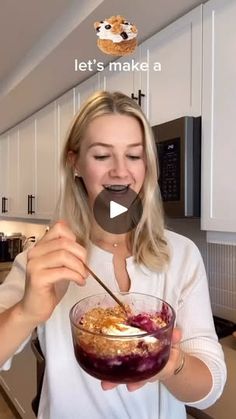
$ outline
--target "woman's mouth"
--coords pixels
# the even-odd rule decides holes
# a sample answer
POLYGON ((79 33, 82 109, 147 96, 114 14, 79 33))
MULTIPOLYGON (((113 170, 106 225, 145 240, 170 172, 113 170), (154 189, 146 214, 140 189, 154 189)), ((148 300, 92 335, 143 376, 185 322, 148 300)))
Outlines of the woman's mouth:
POLYGON ((104 187, 104 188, 109 191, 114 192, 124 192, 128 191, 130 185, 128 184, 107 184, 102 186, 104 187))

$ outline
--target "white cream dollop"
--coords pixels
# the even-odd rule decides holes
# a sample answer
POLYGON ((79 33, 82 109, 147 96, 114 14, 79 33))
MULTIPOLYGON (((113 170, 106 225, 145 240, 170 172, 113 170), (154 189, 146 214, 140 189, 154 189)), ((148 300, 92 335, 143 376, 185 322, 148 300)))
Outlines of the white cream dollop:
MULTIPOLYGON (((104 334, 118 336, 126 336, 141 335, 145 334, 145 331, 139 328, 121 323, 118 323, 110 325, 107 327, 103 327, 102 329, 102 333, 104 334)), ((154 343, 158 340, 155 337, 151 336, 146 336, 142 339, 147 343, 154 343)))
POLYGON ((132 29, 132 25, 130 24, 121 24, 122 28, 121 33, 122 31, 126 33, 128 37, 126 40, 124 40, 120 34, 116 34, 111 31, 111 29, 106 29, 105 27, 106 25, 110 25, 109 22, 105 21, 104 22, 100 24, 99 31, 97 31, 97 36, 101 39, 106 40, 110 40, 115 43, 119 43, 123 41, 126 41, 130 40, 136 37, 137 35, 137 33, 133 32, 132 29))

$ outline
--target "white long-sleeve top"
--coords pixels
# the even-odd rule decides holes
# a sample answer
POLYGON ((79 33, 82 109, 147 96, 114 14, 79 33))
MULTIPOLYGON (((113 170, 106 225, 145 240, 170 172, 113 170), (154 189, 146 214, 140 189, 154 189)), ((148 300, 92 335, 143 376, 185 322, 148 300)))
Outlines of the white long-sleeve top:
MULTIPOLYGON (((127 258, 126 265, 131 283, 130 292, 140 292, 154 295, 167 301, 176 310, 176 324, 182 331, 182 337, 181 346, 184 351, 201 359, 208 367, 212 375, 213 383, 211 391, 202 399, 192 403, 178 401, 161 382, 149 383, 136 391, 130 393, 124 384, 110 391, 102 391, 100 381, 90 376, 80 368, 74 356, 69 319, 69 309, 80 299, 103 291, 100 286, 92 277, 88 277, 85 287, 81 287, 71 282, 66 293, 48 321, 38 327, 38 334, 42 350, 46 359, 46 368, 45 372, 38 417, 42 419, 180 419, 186 419, 185 404, 203 409, 213 404, 221 394, 226 380, 226 370, 222 348, 215 333, 209 297, 208 286, 205 270, 201 256, 196 246, 188 239, 175 233, 166 231, 166 238, 169 244, 171 253, 171 260, 167 272, 153 272, 143 265, 135 263, 133 256, 127 258)), ((0 288, 0 312, 11 306, 22 298, 25 284, 26 252, 17 256, 12 269, 4 283, 0 288)), ((107 284, 114 291, 120 291, 115 277, 112 254, 92 244, 88 264, 107 284)), ((8 369, 11 363, 9 359, 1 369, 8 369)))

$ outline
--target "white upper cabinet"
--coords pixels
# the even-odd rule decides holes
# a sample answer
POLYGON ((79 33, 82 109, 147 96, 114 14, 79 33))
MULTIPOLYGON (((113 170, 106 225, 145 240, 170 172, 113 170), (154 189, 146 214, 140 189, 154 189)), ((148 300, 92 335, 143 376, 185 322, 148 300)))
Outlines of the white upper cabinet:
POLYGON ((56 170, 57 174, 57 184, 56 186, 57 190, 57 194, 59 194, 60 186, 60 166, 61 158, 63 150, 69 131, 70 127, 72 124, 73 118, 75 114, 75 89, 71 89, 71 90, 65 93, 64 95, 57 99, 56 103, 57 111, 57 137, 58 143, 57 166, 56 170))
POLYGON ((36 181, 35 204, 35 214, 37 218, 44 219, 50 219, 56 207, 57 195, 57 163, 58 165, 57 156, 57 121, 56 102, 51 103, 35 114, 36 134, 36 181))
POLYGON ((19 177, 19 133, 18 126, 9 131, 9 156, 8 163, 9 161, 8 170, 8 216, 14 217, 18 215, 19 187, 18 189, 19 177))
POLYGON ((80 84, 75 88, 75 108, 76 114, 80 108, 83 104, 88 98, 91 94, 101 89, 100 79, 100 75, 101 74, 97 73, 91 77, 80 84))
POLYGON ((60 158, 60 153, 62 150, 64 146, 68 132, 73 120, 76 111, 75 108, 75 89, 71 89, 62 96, 56 100, 57 114, 58 134, 58 138, 59 160, 60 158))
POLYGON ((203 96, 202 119, 202 219, 201 225, 202 229, 215 231, 236 232, 236 188, 235 184, 236 174, 236 142, 235 135, 236 89, 236 0, 211 0, 204 5, 203 10, 203 96))
POLYGON ((184 116, 197 116, 201 115, 201 80, 202 58, 202 6, 199 6, 164 29, 145 42, 142 47, 146 49, 148 54, 149 70, 148 97, 148 115, 151 126, 184 116), (158 64, 159 62, 161 66, 161 72, 158 64))
POLYGON ((35 122, 34 115, 24 121, 19 125, 19 152, 18 159, 19 169, 18 192, 18 217, 25 218, 35 218, 35 194, 36 186, 35 188, 36 170, 36 160, 35 156, 36 150, 35 122))
POLYGON ((8 179, 9 157, 9 139, 8 134, 5 134, 0 136, 0 166, 1 170, 0 177, 0 212, 1 216, 7 216, 9 209, 9 190, 8 186, 9 182, 8 179))
POLYGON ((125 94, 137 101, 141 106, 145 113, 147 109, 147 80, 148 68, 147 57, 145 49, 140 45, 136 50, 136 52, 129 56, 125 56, 109 64, 101 74, 101 86, 103 90, 112 91, 120 91, 125 94), (143 67, 141 68, 142 63, 143 63, 143 67))

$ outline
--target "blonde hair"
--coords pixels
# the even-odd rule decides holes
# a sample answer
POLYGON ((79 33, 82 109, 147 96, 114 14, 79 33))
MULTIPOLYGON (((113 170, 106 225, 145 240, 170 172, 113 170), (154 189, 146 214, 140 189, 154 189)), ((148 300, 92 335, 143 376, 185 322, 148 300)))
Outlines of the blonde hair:
POLYGON ((130 242, 134 258, 137 263, 142 263, 152 270, 163 270, 169 262, 169 250, 164 235, 164 221, 161 198, 157 180, 159 175, 159 170, 156 153, 156 148, 151 127, 141 109, 132 99, 120 92, 113 92, 99 91, 92 95, 82 107, 74 120, 71 128, 68 134, 61 161, 61 189, 57 216, 66 220, 77 237, 78 242, 87 248, 89 245, 92 213, 88 203, 88 198, 82 179, 74 177, 74 167, 68 160, 68 154, 71 150, 78 156, 80 152, 80 146, 89 123, 97 117, 108 114, 121 114, 133 117, 137 119, 142 129, 146 162, 146 167, 145 180, 140 192, 143 208, 142 216, 138 225, 131 233, 130 242))

